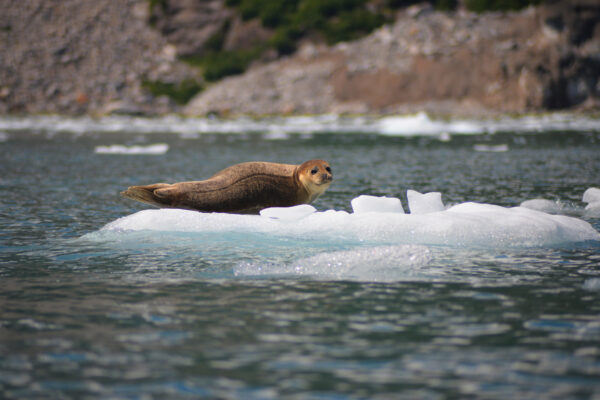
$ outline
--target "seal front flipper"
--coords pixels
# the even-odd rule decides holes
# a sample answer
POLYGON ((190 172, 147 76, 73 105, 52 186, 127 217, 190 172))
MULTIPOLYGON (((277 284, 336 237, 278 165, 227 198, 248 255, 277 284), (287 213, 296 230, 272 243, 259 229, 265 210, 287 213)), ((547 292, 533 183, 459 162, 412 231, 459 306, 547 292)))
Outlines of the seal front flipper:
POLYGON ((145 203, 159 207, 169 206, 169 204, 165 204, 161 199, 161 198, 155 195, 156 190, 165 188, 171 186, 170 184, 162 183, 158 183, 150 185, 142 186, 132 186, 127 189, 121 193, 122 196, 127 198, 145 203))

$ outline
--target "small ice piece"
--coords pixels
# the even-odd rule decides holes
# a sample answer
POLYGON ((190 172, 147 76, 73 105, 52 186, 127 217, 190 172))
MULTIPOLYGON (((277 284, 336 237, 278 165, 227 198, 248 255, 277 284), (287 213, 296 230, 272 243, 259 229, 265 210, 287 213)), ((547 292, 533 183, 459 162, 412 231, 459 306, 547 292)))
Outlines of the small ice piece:
POLYGON ((600 278, 589 278, 584 281, 583 286, 584 289, 590 291, 600 291, 600 278))
POLYGON ((544 212, 552 214, 559 214, 564 211, 562 205, 558 202, 553 201, 545 199, 530 199, 532 200, 527 200, 521 203, 520 206, 526 208, 530 209, 544 212))
POLYGON ((141 145, 128 146, 122 145, 96 146, 94 152, 98 154, 115 154, 134 155, 143 154, 154 155, 165 154, 169 148, 168 144, 162 143, 158 143, 145 146, 141 145))
POLYGON ((396 198, 382 196, 381 197, 366 195, 361 195, 351 200, 351 204, 354 214, 366 213, 369 212, 392 213, 404 213, 404 211, 400 199, 396 198))
POLYGON ((308 204, 303 204, 298 206, 286 207, 273 207, 264 209, 259 212, 262 217, 284 221, 298 220, 306 217, 316 211, 314 207, 308 204))
POLYGON ((445 131, 438 136, 438 139, 442 142, 447 142, 451 141, 451 136, 449 132, 445 131))
POLYGON ((595 201, 597 202, 592 202, 588 204, 585 208, 585 216, 588 217, 593 217, 597 218, 600 217, 600 201, 595 201))
POLYGON ((263 135, 263 139, 268 140, 286 140, 291 138, 290 134, 283 131, 275 130, 268 132, 263 135))
POLYGON ((474 151, 481 152, 506 152, 509 150, 509 146, 506 144, 491 145, 485 144, 477 144, 473 146, 474 151))
POLYGON ((445 209, 442 201, 440 192, 431 192, 424 194, 418 192, 413 190, 407 190, 407 197, 411 214, 424 214, 442 211, 445 209))
POLYGON ((600 188, 590 187, 584 192, 583 196, 582 201, 586 203, 593 203, 600 202, 600 188))

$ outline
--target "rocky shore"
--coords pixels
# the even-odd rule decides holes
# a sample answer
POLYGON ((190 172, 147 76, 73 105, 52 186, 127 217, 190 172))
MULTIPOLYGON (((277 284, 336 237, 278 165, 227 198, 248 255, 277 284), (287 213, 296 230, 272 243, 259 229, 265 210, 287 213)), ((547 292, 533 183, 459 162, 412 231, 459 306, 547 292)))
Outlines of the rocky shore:
POLYGON ((556 110, 600 110, 600 5, 590 0, 565 1, 515 12, 478 14, 465 11, 440 12, 425 3, 399 11, 394 22, 383 26, 364 38, 331 46, 307 38, 293 55, 278 59, 264 58, 254 63, 245 73, 209 85, 186 105, 181 106, 165 96, 154 96, 142 85, 145 80, 177 83, 190 78, 202 83, 200 71, 180 61, 178 56, 197 52, 221 28, 229 47, 242 46, 256 36, 270 34, 251 21, 244 26, 220 0, 200 1, 173 1, 175 11, 152 24, 147 1, 96 2, 89 0, 49 0, 42 2, 10 2, 0 17, 0 35, 7 46, 0 47, 0 113, 55 113, 70 114, 115 112, 153 114, 181 112, 187 115, 219 114, 223 115, 314 114, 326 113, 385 114, 425 111, 441 114, 482 115, 499 112, 540 112, 556 110))

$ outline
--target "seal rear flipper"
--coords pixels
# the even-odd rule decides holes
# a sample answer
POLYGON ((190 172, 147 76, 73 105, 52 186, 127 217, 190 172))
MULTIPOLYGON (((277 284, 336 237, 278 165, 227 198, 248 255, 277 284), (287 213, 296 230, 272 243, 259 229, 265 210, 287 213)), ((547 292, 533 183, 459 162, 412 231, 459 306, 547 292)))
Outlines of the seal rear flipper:
POLYGON ((177 195, 180 191, 177 187, 174 187, 174 185, 167 185, 167 187, 160 187, 155 189, 157 190, 154 190, 154 196, 161 199, 168 199, 172 198, 177 195))
POLYGON ((154 184, 143 186, 132 186, 127 189, 121 193, 122 196, 127 198, 145 203, 159 207, 164 207, 169 205, 160 201, 159 197, 155 196, 155 190, 171 186, 170 184, 163 183, 154 184))

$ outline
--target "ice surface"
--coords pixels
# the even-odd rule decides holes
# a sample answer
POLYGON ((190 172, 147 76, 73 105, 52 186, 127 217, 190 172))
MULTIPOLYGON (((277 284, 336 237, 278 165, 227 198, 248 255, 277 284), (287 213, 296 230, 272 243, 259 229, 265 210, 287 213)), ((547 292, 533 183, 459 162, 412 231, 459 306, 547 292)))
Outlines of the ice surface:
POLYGON ((586 203, 593 203, 600 202, 600 188, 591 187, 586 190, 583 195, 582 201, 586 203))
POLYGON ((440 192, 432 192, 424 194, 418 192, 413 190, 407 190, 407 198, 409 205, 409 209, 411 214, 424 214, 436 212, 444 210, 444 205, 442 201, 440 192))
POLYGON ((355 214, 374 212, 383 213, 404 213, 404 211, 401 202, 398 198, 381 197, 366 195, 362 195, 355 198, 350 202, 354 213, 355 214))
POLYGON ((310 278, 355 280, 364 281, 389 281, 398 279, 400 274, 403 280, 412 277, 417 277, 422 274, 420 267, 426 266, 432 259, 431 251, 425 246, 415 245, 399 245, 393 246, 359 247, 355 249, 321 253, 285 264, 241 263, 234 268, 234 275, 239 276, 269 276, 278 275, 310 276, 310 278))
POLYGON ((107 146, 97 146, 94 152, 98 154, 120 154, 129 155, 150 154, 148 155, 165 154, 169 148, 168 144, 160 143, 156 144, 146 145, 136 145, 130 146, 120 145, 116 144, 107 146))
POLYGON ((285 221, 291 221, 300 219, 305 217, 317 211, 313 206, 306 204, 290 207, 273 207, 261 210, 260 215, 264 217, 285 221))
POLYGON ((406 214, 398 212, 361 212, 350 214, 344 211, 329 210, 322 212, 313 212, 290 223, 286 221, 257 215, 241 215, 198 212, 174 209, 146 210, 116 220, 102 228, 102 232, 147 231, 190 232, 195 233, 227 232, 260 234, 269 237, 284 237, 299 240, 310 240, 316 238, 322 243, 345 243, 349 245, 363 244, 378 245, 390 244, 394 245, 407 244, 483 247, 529 247, 552 246, 568 243, 600 239, 600 234, 587 222, 576 218, 562 215, 554 215, 521 207, 507 208, 491 204, 461 203, 443 211, 425 214, 406 214))
POLYGON ((565 210, 563 206, 560 202, 544 199, 530 199, 532 200, 527 200, 521 203, 520 206, 526 208, 552 214, 557 214, 561 213, 565 210))

